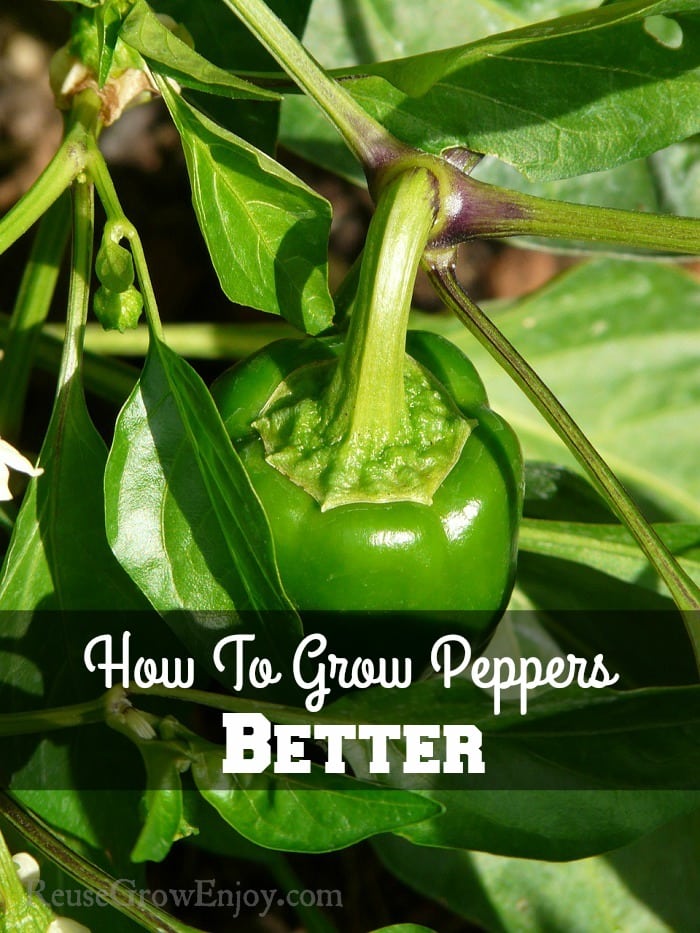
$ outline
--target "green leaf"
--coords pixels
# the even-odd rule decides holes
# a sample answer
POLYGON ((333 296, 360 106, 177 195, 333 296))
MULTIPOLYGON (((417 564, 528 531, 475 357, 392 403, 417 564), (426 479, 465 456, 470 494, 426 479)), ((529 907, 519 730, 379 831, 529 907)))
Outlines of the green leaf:
MULTIPOLYGON (((219 0, 197 0, 196 4, 189 0, 155 0, 150 4, 157 12, 170 15, 178 22, 184 24, 194 40, 197 51, 211 62, 229 71, 257 73, 275 71, 277 67, 275 61, 239 19, 219 0)), ((279 108, 274 105, 263 108, 252 102, 209 97, 205 104, 207 113, 219 124, 241 136, 270 155, 274 154, 277 138, 279 108)), ((302 35, 311 0, 270 0, 268 5, 287 25, 296 36, 302 35)))
POLYGON ((146 819, 131 854, 133 862, 162 861, 167 855, 175 841, 192 833, 193 829, 184 817, 182 786, 180 776, 182 766, 168 745, 155 741, 145 741, 137 743, 147 771, 147 788, 144 800, 146 819))
POLYGON ((112 66, 121 20, 121 13, 115 4, 107 3, 102 4, 95 14, 95 23, 97 35, 98 75, 98 84, 101 89, 107 80, 112 66))
MULTIPOLYGON (((421 792, 443 805, 445 813, 400 830, 398 834, 421 845, 473 848, 519 857, 564 860, 591 855, 624 844, 677 815, 696 809, 700 800, 696 791, 661 788, 695 787, 697 779, 697 732, 700 722, 700 687, 650 689, 618 693, 611 691, 552 690, 530 699, 527 716, 521 716, 519 703, 505 705, 499 715, 494 715, 489 696, 464 680, 455 682, 447 692, 439 681, 420 682, 396 695, 395 691, 375 690, 349 696, 328 707, 327 714, 335 722, 424 722, 427 708, 432 722, 475 723, 482 731, 485 775, 421 775, 421 792)), ((347 756, 357 776, 368 777, 368 751, 361 743, 353 743, 347 756)), ((400 772, 401 752, 394 746, 391 784, 410 789, 416 779, 400 772)))
POLYGON ((120 38, 140 53, 156 72, 176 79, 186 86, 206 92, 235 98, 268 101, 281 100, 280 95, 260 89, 211 63, 171 32, 157 17, 143 0, 137 1, 121 27, 120 38))
POLYGON ((204 799, 219 812, 222 818, 247 839, 261 846, 295 852, 326 852, 346 847, 374 835, 434 816, 440 809, 435 803, 408 791, 377 788, 350 777, 328 776, 314 764, 309 774, 291 775, 234 775, 222 773, 222 749, 204 752, 192 768, 194 780, 204 799))
POLYGON ((679 892, 697 891, 700 860, 700 815, 696 814, 672 823, 611 854, 560 864, 502 857, 483 853, 415 847, 396 837, 386 837, 374 843, 385 866, 403 881, 429 898, 439 901, 461 916, 496 933, 540 933, 541 929, 590 929, 643 930, 647 933, 690 933, 696 928, 697 914, 694 896, 679 896, 679 892))
POLYGON ((398 58, 476 41, 493 34, 515 29, 536 21, 594 8, 600 5, 600 0, 483 0, 470 0, 468 12, 461 0, 357 0, 347 5, 319 3, 313 5, 304 36, 304 45, 327 68, 337 68, 398 58))
MULTIPOLYGON (((682 270, 658 264, 606 261, 602 260, 579 266, 497 316, 499 327, 547 383, 618 475, 654 509, 647 512, 654 521, 697 520, 700 515, 700 472, 697 468, 700 409, 700 371, 696 365, 700 346, 700 285, 682 270)), ((581 468, 528 401, 494 361, 453 317, 416 317, 415 324, 439 331, 462 348, 474 362, 486 385, 493 408, 504 416, 518 433, 526 458, 560 463, 580 472, 581 468)))
POLYGON ((145 608, 146 604, 119 566, 110 550, 104 531, 102 478, 107 456, 106 446, 89 418, 81 386, 72 381, 60 391, 39 459, 45 473, 31 482, 22 504, 0 578, 0 610, 132 610, 145 608))
MULTIPOLYGON (((622 580, 659 592, 667 592, 659 579, 650 569, 646 559, 625 528, 617 525, 568 522, 553 522, 524 519, 520 534, 520 548, 533 553, 581 563, 622 580)), ((662 539, 693 579, 700 582, 700 525, 675 523, 655 527, 662 539)))
MULTIPOLYGON (((475 41, 499 32, 524 26, 537 20, 597 7, 599 0, 471 0, 467 13, 463 0, 360 0, 351 4, 314 3, 304 35, 304 45, 326 68, 339 68, 413 55, 475 41)), ((288 149, 362 186, 366 183, 363 171, 332 126, 312 101, 303 95, 292 95, 285 100, 281 109, 280 137, 288 149)))
MULTIPOLYGON (((108 451, 88 415, 81 386, 74 378, 60 390, 39 459, 45 473, 31 482, 22 504, 0 580, 0 609, 2 613, 0 707, 8 713, 78 702, 93 697, 99 686, 83 665, 83 652, 87 641, 98 633, 124 627, 131 611, 148 608, 144 599, 116 561, 108 545, 104 528, 103 474, 108 451)), ((0 758, 14 793, 48 822, 90 845, 90 857, 124 864, 135 830, 135 794, 111 793, 107 809, 104 792, 85 792, 76 787, 100 787, 139 764, 119 745, 107 742, 104 728, 96 725, 56 738, 27 737, 2 740, 0 758)))
POLYGON ((698 4, 692 0, 667 0, 655 3, 633 0, 604 6, 599 10, 527 27, 467 45, 362 68, 364 76, 345 84, 356 99, 402 140, 434 152, 449 146, 464 145, 514 165, 529 178, 560 178, 604 169, 642 157, 700 131, 698 67, 700 63, 698 4), (672 15, 684 35, 680 47, 667 47, 645 28, 646 17, 662 13, 672 15))
POLYGON ((422 56, 417 60, 400 59, 372 64, 373 73, 387 76, 396 87, 411 95, 423 95, 437 82, 460 71, 467 64, 496 55, 510 55, 512 51, 527 52, 530 45, 537 46, 542 43, 547 48, 555 48, 549 44, 567 37, 579 37, 602 32, 605 44, 611 40, 608 30, 629 24, 635 25, 651 16, 695 13, 700 9, 697 0, 624 0, 605 4, 598 8, 539 22, 463 45, 437 49, 422 56))
MULTIPOLYGON (((700 752, 693 737, 700 728, 700 685, 622 691, 573 687, 565 689, 544 689, 530 696, 526 714, 522 714, 518 689, 515 697, 503 698, 501 712, 496 714, 491 697, 468 680, 459 679, 446 689, 440 679, 416 683, 404 690, 375 689, 349 695, 329 706, 328 717, 342 717, 337 721, 390 723, 398 713, 402 722, 425 722, 425 709, 430 709, 433 723, 475 723, 483 733, 483 755, 486 766, 486 775, 432 775, 420 785, 429 788, 528 789, 644 788, 657 789, 694 788, 697 777, 694 761, 700 752), (634 769, 625 768, 632 758, 639 759, 634 769), (679 728, 670 735, 668 725, 671 721, 679 728)), ((395 766, 390 779, 406 787, 416 780, 395 766)), ((364 759, 353 751, 351 765, 364 767, 364 759)))
POLYGON ((261 637, 270 657, 279 657, 282 665, 287 663, 300 632, 300 624, 281 588, 267 519, 225 431, 211 396, 198 375, 163 343, 153 337, 142 376, 119 417, 105 475, 107 534, 118 560, 196 658, 211 670, 211 651, 220 638, 250 625, 261 637))
POLYGON ((600 853, 627 843, 679 816, 693 812, 698 806, 698 793, 665 791, 636 792, 630 791, 483 791, 470 795, 461 790, 439 792, 430 796, 444 807, 444 816, 400 831, 399 835, 416 844, 440 848, 471 848, 510 856, 550 861, 567 861, 600 853))
POLYGON ((161 80, 159 84, 182 139, 192 187, 194 207, 222 288, 231 300, 283 316, 296 326, 310 333, 317 333, 329 326, 334 311, 327 284, 327 245, 330 223, 330 205, 276 162, 215 124, 194 108, 161 80))
POLYGON ((411 923, 402 923, 380 928, 372 933, 435 933, 435 931, 422 925, 411 923))

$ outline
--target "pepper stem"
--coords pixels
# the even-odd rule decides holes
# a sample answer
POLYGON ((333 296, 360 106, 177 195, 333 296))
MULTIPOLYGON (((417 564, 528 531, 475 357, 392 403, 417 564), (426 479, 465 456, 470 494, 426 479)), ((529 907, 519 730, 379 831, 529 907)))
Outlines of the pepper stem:
POLYGON ((405 416, 404 366, 406 334, 416 273, 437 212, 432 177, 426 169, 414 169, 399 176, 383 191, 371 222, 365 246, 354 313, 351 319, 343 357, 330 388, 330 397, 335 409, 333 416, 336 426, 348 441, 373 441, 382 446, 396 435, 405 416))
POLYGON ((263 440, 267 462, 317 499, 323 510, 358 502, 413 501, 427 505, 460 456, 472 426, 433 377, 406 354, 405 343, 415 276, 438 211, 434 175, 425 167, 414 167, 387 180, 371 223, 364 251, 357 295, 345 345, 338 361, 304 366, 294 371, 276 388, 254 425, 263 440))

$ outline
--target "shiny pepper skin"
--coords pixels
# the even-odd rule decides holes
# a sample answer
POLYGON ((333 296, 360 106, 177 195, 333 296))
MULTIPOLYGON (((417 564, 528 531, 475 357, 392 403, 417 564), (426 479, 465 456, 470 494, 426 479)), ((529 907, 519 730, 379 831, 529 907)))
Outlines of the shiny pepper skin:
POLYGON ((345 649, 354 645, 354 654, 367 653, 367 640, 393 655, 425 651, 440 635, 455 632, 469 638, 473 649, 483 646, 508 603, 514 580, 523 487, 522 459, 518 440, 509 425, 489 408, 484 386, 470 361, 449 341, 428 332, 408 331, 406 352, 436 377, 464 415, 477 421, 457 462, 438 489, 430 505, 410 501, 353 503, 322 511, 316 499, 266 462, 263 444, 252 425, 279 383, 300 366, 337 357, 343 345, 339 337, 277 341, 226 372, 215 382, 212 391, 229 434, 270 520, 282 582, 292 602, 302 611, 315 610, 311 631, 343 630, 346 637, 331 642, 345 649), (388 621, 377 617, 386 611, 392 614, 388 621))

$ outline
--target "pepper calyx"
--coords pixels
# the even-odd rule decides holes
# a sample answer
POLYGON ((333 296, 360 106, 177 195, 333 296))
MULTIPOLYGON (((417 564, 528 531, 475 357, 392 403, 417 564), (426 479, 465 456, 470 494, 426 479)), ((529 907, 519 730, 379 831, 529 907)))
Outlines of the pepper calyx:
POLYGON ((343 428, 342 422, 333 416, 333 382, 338 364, 334 361, 315 362, 297 369, 278 386, 253 426, 262 438, 267 462, 316 499, 324 511, 351 503, 409 501, 430 505, 436 491, 457 462, 476 422, 464 417, 436 378, 407 354, 403 369, 405 403, 396 429, 388 436, 360 436, 343 428))

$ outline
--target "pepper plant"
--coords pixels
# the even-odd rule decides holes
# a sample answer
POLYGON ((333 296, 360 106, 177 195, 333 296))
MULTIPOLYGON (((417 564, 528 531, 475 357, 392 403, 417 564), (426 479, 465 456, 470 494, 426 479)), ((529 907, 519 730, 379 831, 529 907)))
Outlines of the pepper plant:
MULTIPOLYGON (((2 827, 10 840, 31 848, 57 886, 71 876, 105 907, 76 906, 75 918, 97 930, 193 930, 149 899, 135 901, 124 879, 144 880, 144 868, 186 848, 260 863, 287 891, 300 883, 285 853, 321 854, 362 845, 409 887, 488 930, 571 928, 585 906, 581 928, 693 929, 698 917, 672 869, 688 863, 683 889, 697 891, 698 665, 700 661, 700 534, 697 477, 697 364, 699 284, 679 261, 699 254, 700 3, 695 0, 527 0, 353 3, 245 0, 79 0, 65 3, 66 44, 51 61, 51 86, 65 122, 63 141, 45 171, 0 222, 1 252, 38 225, 12 314, 2 320, 4 350, 0 368, 1 481, 11 468, 30 474, 26 489, 2 511, 6 550, 0 583, 2 827), (125 111, 159 98, 180 135, 197 218, 221 288, 231 301, 285 319, 273 344, 267 324, 223 327, 234 357, 255 354, 207 386, 192 365, 207 320, 193 320, 184 345, 161 316, 140 234, 124 210, 99 138, 125 111), (494 658, 602 657, 619 678, 614 690, 541 690, 524 717, 516 701, 496 710, 490 696, 465 678, 446 690, 436 678, 417 678, 408 688, 337 691, 323 711, 310 711, 290 686, 240 694, 213 659, 220 640, 243 632, 287 675, 296 644, 306 632, 322 631, 347 657, 410 656, 421 671, 438 636, 457 632, 494 658), (255 782, 222 771, 222 750, 206 712, 264 712, 275 724, 477 723, 484 736, 487 780, 438 773, 417 784, 373 775, 361 740, 345 743, 352 775, 265 773, 255 782), (589 253, 574 269, 519 302, 481 309, 458 280, 457 249, 478 237, 589 253), (331 205, 276 159, 277 144, 367 188, 376 207, 362 255, 332 296, 326 278, 331 205), (120 635, 128 626, 142 656, 194 659, 195 684, 100 687, 84 660, 85 645, 100 632, 120 635), (25 439, 28 388, 35 365, 56 375, 56 400, 35 467, 25 439), (60 344, 45 325, 71 235, 65 334, 60 344), (420 265, 447 309, 435 316, 410 311, 420 265), (87 406, 94 394, 112 406, 107 445, 87 406), (132 333, 146 358, 141 372, 119 361, 132 333), (94 315, 105 332, 98 353, 84 346, 94 315)), ((1 838, 0 929, 53 929, 53 913, 22 893, 1 838)), ((300 918, 310 930, 349 929, 341 915, 301 905, 300 918)))

